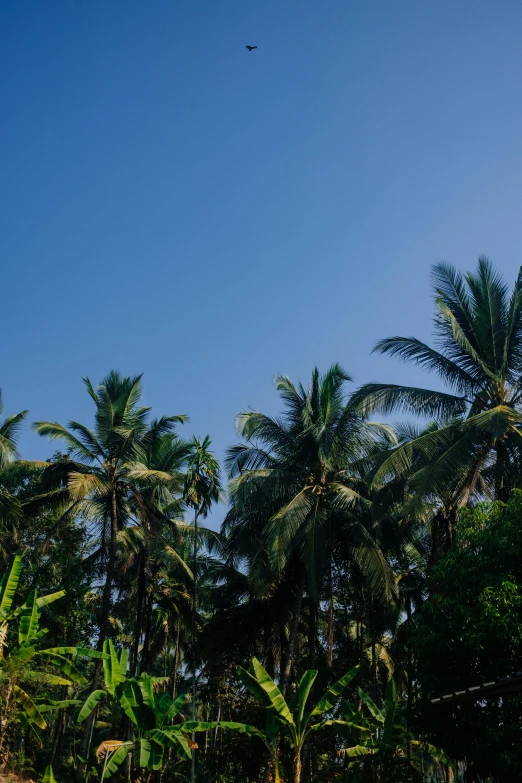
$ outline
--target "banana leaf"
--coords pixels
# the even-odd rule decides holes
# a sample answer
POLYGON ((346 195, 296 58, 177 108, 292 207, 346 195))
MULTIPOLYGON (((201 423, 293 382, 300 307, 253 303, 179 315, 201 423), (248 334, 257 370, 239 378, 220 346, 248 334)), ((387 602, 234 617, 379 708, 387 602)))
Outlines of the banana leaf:
POLYGON ((70 660, 65 657, 55 653, 51 653, 48 649, 44 650, 38 651, 38 655, 43 655, 50 658, 72 681, 80 685, 86 685, 88 681, 85 677, 70 660))
POLYGON ((38 610, 46 606, 60 599, 66 595, 66 591, 61 590, 54 593, 43 596, 38 597, 36 602, 38 610))
POLYGON ((13 689, 16 699, 21 705, 32 723, 36 724, 40 729, 45 729, 47 725, 45 720, 42 715, 37 706, 25 691, 18 686, 14 684, 13 689))
POLYGON ((385 712, 379 709, 375 704, 371 698, 360 688, 358 688, 358 694, 361 700, 365 705, 368 709, 373 718, 383 724, 385 720, 385 712))
POLYGON ((120 746, 110 757, 108 761, 104 775, 104 778, 107 778, 114 774, 126 759, 132 748, 133 743, 127 743, 120 746))
POLYGON ((345 674, 328 689, 324 694, 311 712, 310 716, 320 715, 333 708, 338 698, 343 691, 355 677, 359 671, 359 666, 357 666, 345 674))
POLYGON ((57 783, 54 777, 52 768, 51 766, 47 766, 42 780, 42 783, 57 783))
POLYGON ((312 687, 318 673, 317 670, 306 670, 302 676, 297 689, 298 703, 298 713, 297 717, 299 724, 303 720, 306 704, 312 687))
POLYGON ((168 729, 154 729, 148 732, 147 731, 147 736, 153 740, 158 744, 165 747, 172 747, 177 749, 186 760, 191 759, 191 752, 188 740, 180 731, 174 727, 168 729))
POLYGON ((265 693, 269 700, 270 704, 286 723, 294 726, 294 719, 284 698, 279 688, 268 674, 257 658, 253 658, 252 662, 255 678, 265 693))
POLYGON ((90 693, 83 705, 77 718, 77 722, 79 723, 85 720, 93 711, 97 705, 102 699, 106 697, 106 691, 102 690, 97 690, 90 693))
POLYGON ((385 695, 385 713, 384 726, 382 738, 384 743, 391 747, 394 743, 394 733, 396 718, 396 712, 398 705, 396 698, 396 689, 394 680, 390 679, 387 684, 385 695))
POLYGON ((105 653, 88 648, 85 648, 73 646, 65 646, 63 647, 47 648, 48 653, 54 653, 60 655, 76 655, 82 657, 87 657, 99 659, 107 657, 105 653))
POLYGON ((350 748, 343 748, 338 751, 338 755, 350 758, 354 758, 368 755, 373 754, 378 750, 365 746, 358 745, 350 748))
POLYGON ((39 616, 37 604, 37 594, 34 590, 28 597, 23 607, 19 622, 18 643, 21 644, 31 639, 38 629, 39 620, 39 616))
POLYGON ((16 555, 8 571, 3 576, 0 582, 0 619, 7 619, 9 611, 11 608, 18 584, 20 576, 22 559, 20 555, 16 555))

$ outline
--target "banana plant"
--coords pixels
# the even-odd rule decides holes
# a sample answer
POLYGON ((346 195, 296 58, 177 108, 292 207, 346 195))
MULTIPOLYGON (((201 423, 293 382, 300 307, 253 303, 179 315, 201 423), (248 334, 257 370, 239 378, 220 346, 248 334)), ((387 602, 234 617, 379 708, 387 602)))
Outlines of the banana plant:
POLYGON ((85 720, 100 701, 109 695, 118 703, 131 722, 133 736, 127 741, 108 740, 100 746, 105 752, 107 745, 111 744, 111 755, 107 758, 103 775, 106 779, 115 773, 131 752, 133 753, 133 766, 152 771, 161 769, 166 749, 173 747, 182 759, 187 760, 191 758, 191 748, 194 744, 187 738, 183 723, 173 724, 174 719, 178 718, 187 698, 184 694, 173 700, 168 693, 158 694, 154 688, 166 678, 154 678, 145 673, 136 678, 125 678, 127 656, 123 654, 118 658, 111 642, 106 642, 109 655, 104 661, 104 673, 106 690, 92 692, 82 707, 78 719, 85 720))
POLYGON ((21 556, 16 556, 11 565, 0 581, 0 724, 2 728, 0 735, 0 748, 3 748, 10 725, 15 720, 22 721, 40 742, 38 729, 46 729, 45 713, 79 703, 74 700, 64 700, 57 702, 46 700, 42 702, 31 697, 28 691, 31 685, 66 686, 87 684, 87 680, 74 663, 72 657, 84 656, 99 657, 101 653, 79 647, 68 647, 40 648, 40 641, 47 633, 47 629, 39 629, 40 610, 66 595, 63 590, 41 597, 34 589, 19 607, 13 606, 21 572, 21 556), (12 623, 17 623, 17 633, 13 634, 9 629, 12 623), (41 664, 50 664, 56 669, 50 672, 47 666, 43 668, 41 664), (12 644, 13 637, 17 640, 12 644))
POLYGON ((121 650, 119 657, 111 639, 106 639, 103 644, 103 668, 104 688, 91 692, 83 704, 78 715, 77 721, 81 722, 88 718, 101 701, 112 700, 119 704, 122 694, 128 682, 127 676, 128 654, 127 650, 121 650))
POLYGON ((162 763, 164 747, 177 746, 183 757, 190 758, 189 744, 184 735, 179 736, 179 730, 171 732, 172 726, 167 727, 166 722, 173 720, 187 699, 184 695, 173 701, 165 694, 158 698, 153 689, 165 681, 165 677, 153 677, 143 674, 136 678, 127 678, 127 671, 129 653, 123 649, 118 656, 112 640, 105 640, 103 647, 104 658, 103 663, 104 688, 93 691, 82 705, 77 718, 78 723, 86 720, 97 706, 105 703, 113 709, 118 708, 127 714, 134 726, 134 739, 128 742, 108 740, 99 747, 106 751, 107 743, 112 743, 110 755, 105 757, 104 776, 108 777, 113 774, 130 752, 133 751, 134 765, 150 769, 159 769, 162 763), (163 732, 168 729, 165 736, 159 734, 149 735, 148 730, 163 732))
POLYGON ((21 555, 16 555, 9 569, 0 580, 0 656, 3 652, 3 649, 6 645, 7 635, 10 622, 23 615, 19 628, 19 636, 29 636, 32 629, 33 614, 39 609, 57 600, 65 595, 65 591, 60 591, 38 598, 34 590, 21 607, 13 608, 13 604, 21 575, 22 563, 21 555))
MULTIPOLYGON (((421 773, 423 760, 429 760, 451 765, 444 753, 430 744, 413 738, 406 728, 405 713, 397 697, 395 681, 391 678, 387 683, 383 709, 379 708, 361 688, 357 690, 362 708, 356 709, 350 702, 342 701, 341 708, 345 723, 352 737, 357 738, 357 745, 339 750, 339 756, 347 758, 352 763, 366 756, 378 756, 377 762, 382 771, 395 764, 408 764, 421 773)), ((355 783, 361 778, 360 771, 356 768, 349 779, 355 783)))
POLYGON ((203 731, 216 727, 227 729, 259 738, 270 753, 271 762, 275 783, 282 783, 282 769, 278 756, 279 738, 285 735, 293 751, 293 765, 294 783, 300 783, 302 749, 310 733, 334 726, 348 728, 346 721, 332 717, 337 702, 342 693, 358 673, 358 666, 344 675, 328 689, 314 706, 307 710, 307 703, 318 672, 314 670, 305 671, 292 698, 288 703, 278 686, 266 671, 258 659, 252 658, 252 672, 239 667, 238 676, 246 688, 266 710, 266 723, 264 731, 247 724, 219 721, 210 723, 196 722, 186 722, 182 729, 186 731, 203 731))
POLYGON ((42 783, 57 783, 57 782, 54 776, 52 766, 47 766, 44 775, 42 779, 42 783))

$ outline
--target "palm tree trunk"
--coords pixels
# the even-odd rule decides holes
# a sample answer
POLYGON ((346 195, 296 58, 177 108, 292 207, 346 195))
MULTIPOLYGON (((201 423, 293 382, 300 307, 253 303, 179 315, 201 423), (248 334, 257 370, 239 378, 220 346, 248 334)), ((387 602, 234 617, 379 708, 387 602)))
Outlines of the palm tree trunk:
POLYGON ((379 704, 378 691, 378 676, 377 665, 376 642, 375 619, 375 611, 373 593, 370 591, 370 618, 371 640, 372 677, 373 683, 373 698, 376 704, 379 704))
POLYGON ((456 517, 456 513, 454 509, 450 508, 446 515, 446 527, 445 534, 446 532, 445 547, 445 554, 453 549, 454 539, 454 529, 456 517))
POLYGON ((11 697, 12 697, 13 689, 12 683, 9 681, 5 697, 5 711, 3 715, 0 730, 0 759, 1 769, 4 769, 9 759, 9 753, 2 753, 6 739, 8 726, 8 719, 11 697))
POLYGON ((134 640, 130 660, 130 675, 133 676, 136 674, 138 667, 139 646, 142 632, 142 626, 143 606, 145 595, 145 557, 143 551, 139 556, 137 597, 136 614, 134 640))
MULTIPOLYGON (((99 652, 103 652, 103 644, 108 635, 109 629, 109 620, 111 605, 111 598, 117 554, 118 519, 117 516, 117 498, 115 487, 112 492, 110 513, 111 525, 109 553, 106 576, 102 599, 102 610, 100 620, 100 628, 97 646, 99 652)), ((87 758, 94 719, 94 711, 86 722, 85 721, 82 745, 82 751, 85 758, 87 758)), ((93 690, 97 690, 99 685, 102 663, 102 659, 96 659, 95 664, 93 682, 93 690)))
POLYGON ((359 617, 360 617, 359 624, 358 650, 359 658, 359 664, 362 668, 363 664, 365 639, 366 600, 365 591, 360 587, 360 592, 358 605, 359 617))
POLYGON ((306 576, 304 567, 301 568, 297 590, 293 615, 289 636, 286 656, 284 665, 282 669, 280 680, 280 687, 281 691, 284 695, 288 686, 294 657, 299 623, 303 598, 304 594, 306 576))
POLYGON ((172 685, 172 689, 171 694, 173 699, 176 698, 177 682, 178 659, 179 655, 180 631, 180 627, 181 621, 179 616, 177 620, 176 640, 173 667, 171 677, 172 685))
MULTIPOLYGON (((55 758, 60 758, 62 743, 66 725, 66 710, 62 709, 58 713, 55 724, 55 730, 52 744, 52 748, 50 760, 51 767, 55 763, 55 758)), ((63 686, 61 692, 61 699, 66 701, 68 693, 68 686, 63 686)))
POLYGON ((142 656, 140 664, 140 672, 145 672, 151 663, 152 624, 154 601, 154 595, 151 590, 149 597, 145 599, 146 613, 146 621, 142 652, 142 656))
POLYGON ((315 602, 310 597, 309 624, 308 640, 309 644, 309 669, 316 669, 316 647, 317 625, 317 607, 315 602))
POLYGON ((495 483, 495 499, 498 501, 505 501, 505 483, 506 455, 506 450, 502 442, 496 447, 495 483))
POLYGON ((332 570, 330 565, 329 584, 328 583, 329 594, 328 624, 328 665, 329 669, 332 669, 333 663, 334 632, 334 612, 333 593, 332 570))
MULTIPOLYGON (((197 538, 198 512, 196 507, 194 515, 194 529, 193 552, 193 590, 192 613, 192 637, 193 655, 192 688, 192 720, 196 721, 196 668, 197 664, 196 647, 196 622, 197 600, 197 538)), ((191 783, 195 783, 196 769, 196 764, 195 751, 193 748, 192 752, 191 775, 191 783)), ((192 734, 192 742, 195 743, 195 731, 192 734)))
MULTIPOLYGON (((409 638, 408 639, 407 666, 407 700, 406 723, 406 731, 408 735, 411 729, 411 723, 413 696, 412 684, 413 672, 413 658, 412 639, 411 620, 412 614, 411 597, 408 593, 406 599, 407 621, 409 638)), ((408 760, 411 764, 411 742, 408 740, 408 749, 407 754, 408 760)))
MULTIPOLYGON (((109 554, 105 584, 103 593, 102 606, 102 610, 100 622, 100 633, 97 647, 98 651, 102 651, 104 642, 108 635, 109 629, 109 620, 111 604, 111 595, 117 556, 117 542, 118 530, 117 507, 117 497, 115 488, 112 493, 111 504, 111 528, 109 554)), ((98 671, 100 670, 101 660, 99 660, 98 671)))
MULTIPOLYGON (((218 733, 218 726, 216 726, 213 738, 211 742, 211 752, 214 753, 217 745, 218 733)), ((217 723, 221 720, 222 704, 220 697, 218 700, 217 723)))

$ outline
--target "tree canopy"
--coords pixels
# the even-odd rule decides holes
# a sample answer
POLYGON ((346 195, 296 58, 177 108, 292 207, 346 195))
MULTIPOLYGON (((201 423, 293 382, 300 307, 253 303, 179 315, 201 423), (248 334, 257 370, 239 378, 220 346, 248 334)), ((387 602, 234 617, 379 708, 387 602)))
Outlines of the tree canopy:
POLYGON ((62 449, 40 462, 26 460, 18 453, 17 438, 29 415, 27 410, 0 420, 0 770, 46 781, 114 779, 148 783, 189 778, 200 783, 283 783, 504 783, 522 780, 522 694, 516 688, 522 669, 522 270, 511 290, 487 260, 480 258, 476 272, 464 274, 443 263, 433 267, 434 348, 414 337, 383 338, 375 349, 435 374, 440 388, 432 390, 380 382, 354 387, 351 376, 337 363, 323 370, 313 366, 307 383, 276 377, 277 414, 245 408, 236 419, 238 442, 228 448, 222 466, 209 435, 184 437, 186 414, 158 413, 143 404, 143 378, 110 371, 97 386, 83 379, 92 409, 91 421, 35 422, 33 430, 62 449))

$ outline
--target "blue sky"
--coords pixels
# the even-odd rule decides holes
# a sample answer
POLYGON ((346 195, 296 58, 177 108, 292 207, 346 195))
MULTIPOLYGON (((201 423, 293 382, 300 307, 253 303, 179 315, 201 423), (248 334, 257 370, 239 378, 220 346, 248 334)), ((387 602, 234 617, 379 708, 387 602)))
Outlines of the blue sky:
MULTIPOLYGON (((378 338, 398 333, 429 338, 431 327, 429 264, 442 259, 468 270, 486 253, 512 282, 522 259, 522 45, 522 5, 516 0, 415 0, 262 0, 94 0, 87 2, 4 0, 0 33, 2 175, 0 179, 3 338, 0 380, 7 414, 29 407, 31 419, 91 421, 92 407, 80 381, 84 374, 97 383, 112 366, 125 374, 144 373, 146 400, 159 413, 189 413, 187 432, 210 433, 219 456, 235 438, 234 416, 248 405, 271 413, 279 408, 272 378, 280 372, 307 382, 314 364, 323 369, 338 360, 357 381, 428 382, 419 372, 369 352, 378 338), (260 47, 248 54, 246 43, 260 47)), ((45 458, 54 448, 25 429, 20 443, 24 457, 45 458)))

